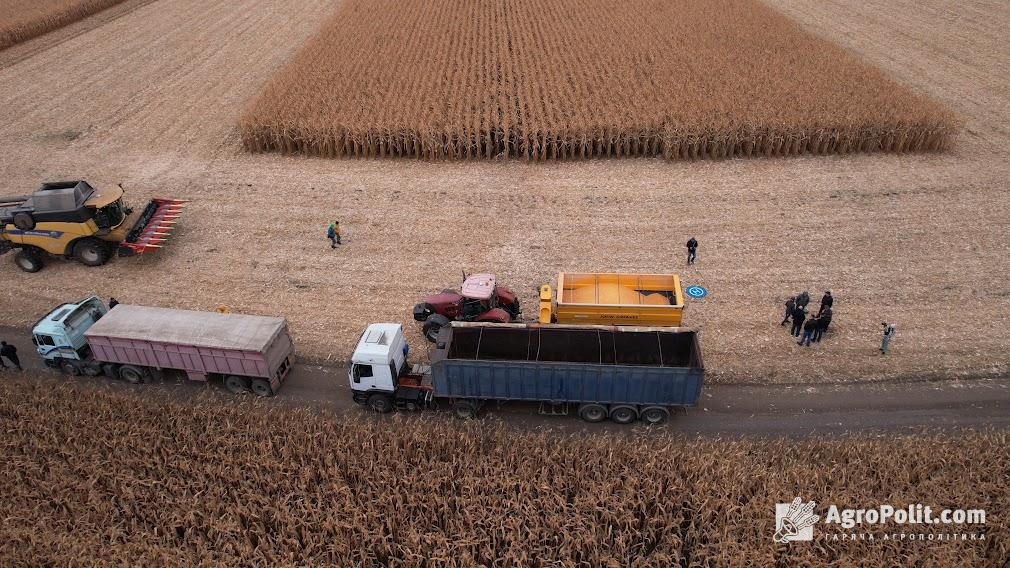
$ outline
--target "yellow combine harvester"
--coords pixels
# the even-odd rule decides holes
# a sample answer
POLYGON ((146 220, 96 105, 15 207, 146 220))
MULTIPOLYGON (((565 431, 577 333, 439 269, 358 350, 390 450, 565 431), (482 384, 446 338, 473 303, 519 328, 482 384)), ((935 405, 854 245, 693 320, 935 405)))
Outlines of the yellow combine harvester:
POLYGON ((106 263, 115 250, 119 256, 129 256, 159 249, 168 238, 185 200, 153 198, 136 217, 123 203, 124 190, 120 187, 98 190, 84 181, 45 183, 30 196, 0 198, 0 255, 16 249, 15 264, 27 273, 41 270, 46 254, 73 258, 88 266, 99 266, 106 263))
POLYGON ((559 273, 558 278, 558 292, 555 300, 553 288, 547 283, 540 287, 539 323, 545 323, 676 327, 681 325, 684 307, 684 295, 679 277, 675 275, 596 273, 559 273))

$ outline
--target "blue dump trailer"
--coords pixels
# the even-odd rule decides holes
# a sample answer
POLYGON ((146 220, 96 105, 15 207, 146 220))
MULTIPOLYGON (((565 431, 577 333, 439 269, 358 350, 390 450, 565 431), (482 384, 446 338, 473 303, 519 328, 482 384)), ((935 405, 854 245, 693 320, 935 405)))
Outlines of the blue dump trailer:
POLYGON ((704 371, 696 332, 679 328, 475 323, 455 322, 441 329, 428 365, 407 366, 406 355, 408 350, 399 324, 373 324, 361 336, 348 374, 355 400, 383 413, 396 408, 412 409, 448 405, 461 417, 473 417, 486 402, 523 401, 539 403, 541 413, 566 414, 572 409, 585 421, 596 422, 608 419, 618 423, 631 423, 638 419, 651 424, 667 421, 673 408, 696 405, 702 388, 704 371))

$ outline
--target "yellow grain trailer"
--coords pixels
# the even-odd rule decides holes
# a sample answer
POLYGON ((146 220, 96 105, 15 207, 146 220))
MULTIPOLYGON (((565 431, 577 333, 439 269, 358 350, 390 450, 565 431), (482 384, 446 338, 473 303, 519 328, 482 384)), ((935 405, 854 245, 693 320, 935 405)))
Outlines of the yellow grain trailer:
POLYGON ((679 277, 675 275, 649 274, 587 273, 559 273, 557 284, 557 298, 550 284, 544 284, 540 289, 539 322, 544 323, 651 326, 676 327, 681 325, 684 307, 684 295, 679 277))

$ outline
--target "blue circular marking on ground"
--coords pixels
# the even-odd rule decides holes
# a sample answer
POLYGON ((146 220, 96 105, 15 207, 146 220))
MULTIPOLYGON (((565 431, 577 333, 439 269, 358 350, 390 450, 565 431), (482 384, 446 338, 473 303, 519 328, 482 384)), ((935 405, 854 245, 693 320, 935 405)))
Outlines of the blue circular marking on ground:
POLYGON ((702 298, 706 296, 708 292, 703 286, 693 285, 689 286, 685 289, 685 293, 690 297, 695 298, 702 298))

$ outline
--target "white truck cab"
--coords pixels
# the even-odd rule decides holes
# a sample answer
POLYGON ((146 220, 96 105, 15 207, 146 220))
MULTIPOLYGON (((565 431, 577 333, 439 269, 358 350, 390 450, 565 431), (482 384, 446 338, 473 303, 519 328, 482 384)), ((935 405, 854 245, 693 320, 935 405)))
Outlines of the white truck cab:
POLYGON ((360 338, 352 355, 349 376, 351 390, 357 393, 375 392, 392 393, 396 390, 396 379, 405 365, 408 349, 401 324, 385 323, 376 323, 369 325, 360 338))

